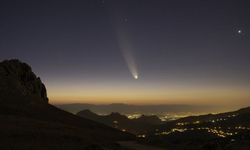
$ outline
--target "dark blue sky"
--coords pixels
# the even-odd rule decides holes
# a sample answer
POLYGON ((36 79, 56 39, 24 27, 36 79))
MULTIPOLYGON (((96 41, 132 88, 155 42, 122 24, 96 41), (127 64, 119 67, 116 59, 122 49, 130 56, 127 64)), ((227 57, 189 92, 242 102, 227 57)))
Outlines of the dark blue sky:
MULTIPOLYGON (((211 0, 207 1, 197 0, 97 0, 66 1, 62 0, 44 1, 8 1, 0 1, 0 59, 17 58, 30 64, 36 73, 40 75, 47 85, 52 101, 60 102, 63 98, 74 102, 76 99, 81 102, 97 99, 101 102, 106 102, 110 97, 118 102, 139 103, 150 103, 150 98, 156 96, 160 103, 168 103, 170 99, 185 99, 177 96, 188 90, 203 89, 205 100, 208 94, 224 91, 225 93, 212 99, 229 97, 235 100, 233 96, 227 95, 225 91, 237 89, 245 103, 249 99, 241 91, 249 92, 250 82, 250 8, 250 0, 211 0), (122 49, 129 50, 137 67, 139 79, 134 80, 131 74, 122 49), (74 94, 64 94, 67 90, 74 94), (117 90, 113 97, 113 89, 117 90), (148 95, 142 93, 147 93, 151 91, 148 95)), ((193 92, 194 99, 202 99, 194 96, 198 93, 193 92)), ((175 102, 187 102, 183 100, 175 102)))

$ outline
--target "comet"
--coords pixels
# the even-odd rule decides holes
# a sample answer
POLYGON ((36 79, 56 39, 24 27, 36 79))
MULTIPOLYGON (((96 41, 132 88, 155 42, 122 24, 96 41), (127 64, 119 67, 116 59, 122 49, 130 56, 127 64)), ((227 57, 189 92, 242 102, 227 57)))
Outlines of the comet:
POLYGON ((124 58, 129 70, 134 79, 138 79, 139 78, 139 74, 138 72, 136 60, 133 53, 133 48, 131 43, 128 37, 128 33, 123 30, 119 30, 118 35, 118 40, 120 48, 120 49, 124 58))
POLYGON ((139 79, 139 74, 136 59, 134 52, 134 47, 132 41, 131 35, 129 29, 129 18, 125 16, 126 17, 121 17, 120 12, 119 10, 116 10, 116 8, 112 9, 116 12, 112 13, 116 15, 112 16, 111 15, 113 21, 114 27, 116 33, 118 45, 122 55, 124 59, 128 69, 130 73, 134 79, 139 79))

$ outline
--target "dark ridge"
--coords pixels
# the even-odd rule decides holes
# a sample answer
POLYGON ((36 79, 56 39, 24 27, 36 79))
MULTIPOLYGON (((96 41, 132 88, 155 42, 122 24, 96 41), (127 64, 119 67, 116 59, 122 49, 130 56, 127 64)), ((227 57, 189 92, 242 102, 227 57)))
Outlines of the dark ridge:
POLYGON ((31 67, 25 63, 15 59, 16 60, 7 60, 0 63, 0 118, 1 122, 0 127, 0 145, 1 149, 36 149, 40 150, 44 149, 55 150, 74 149, 78 150, 89 149, 89 150, 96 149, 119 149, 119 145, 114 142, 118 141, 135 139, 132 134, 125 133, 102 124, 95 122, 91 120, 82 118, 73 114, 61 110, 49 104, 46 92, 46 88, 39 78, 32 71, 31 67))

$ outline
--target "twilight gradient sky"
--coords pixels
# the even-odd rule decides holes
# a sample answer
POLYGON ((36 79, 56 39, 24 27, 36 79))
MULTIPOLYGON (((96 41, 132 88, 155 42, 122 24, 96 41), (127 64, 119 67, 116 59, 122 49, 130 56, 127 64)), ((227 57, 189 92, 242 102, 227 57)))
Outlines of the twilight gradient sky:
POLYGON ((143 104, 211 104, 234 105, 250 105, 250 0, 244 0, 129 0, 58 0, 48 1, 42 0, 22 1, 2 0, 0 4, 0 60, 13 58, 17 58, 31 65, 35 73, 39 75, 47 86, 50 103, 120 103, 143 104), (139 75, 137 81, 133 76, 139 75))

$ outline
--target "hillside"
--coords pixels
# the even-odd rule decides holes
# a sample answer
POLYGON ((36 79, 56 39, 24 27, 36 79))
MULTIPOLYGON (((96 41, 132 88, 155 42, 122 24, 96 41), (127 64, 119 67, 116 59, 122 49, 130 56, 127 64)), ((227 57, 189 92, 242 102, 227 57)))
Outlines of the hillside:
POLYGON ((197 149, 201 150, 210 149, 221 149, 230 150, 235 149, 239 150, 244 149, 249 149, 250 145, 250 106, 236 111, 224 113, 216 114, 212 114, 197 116, 193 116, 187 117, 159 125, 152 128, 150 132, 145 133, 143 141, 156 145, 161 146, 178 149, 183 149, 185 146, 185 149, 197 149))
POLYGON ((0 117, 1 121, 0 128, 0 138, 1 142, 0 145, 1 149, 37 149, 61 149, 100 149, 104 148, 115 149, 123 149, 114 141, 133 139, 132 135, 120 131, 84 118, 79 117, 59 109, 49 104, 46 92, 46 88, 39 78, 32 71, 30 66, 17 60, 8 60, 0 63, 0 117))

